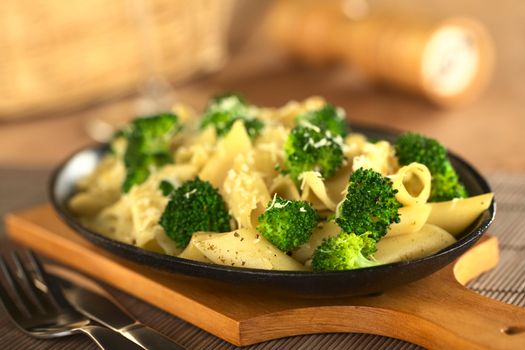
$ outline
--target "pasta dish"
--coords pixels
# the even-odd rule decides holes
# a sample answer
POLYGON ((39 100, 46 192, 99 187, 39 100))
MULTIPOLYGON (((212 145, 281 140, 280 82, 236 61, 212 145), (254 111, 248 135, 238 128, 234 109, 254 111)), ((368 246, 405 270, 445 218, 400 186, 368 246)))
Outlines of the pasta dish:
POLYGON ((203 112, 198 114, 188 106, 176 104, 171 111, 152 116, 136 118, 114 135, 109 148, 94 171, 76 184, 77 192, 69 199, 68 206, 84 226, 107 237, 152 251, 208 263, 269 270, 326 271, 348 270, 419 258, 433 254, 455 242, 492 202, 493 194, 489 193, 470 197, 448 158, 446 148, 436 140, 411 132, 400 134, 394 142, 372 139, 353 131, 347 123, 344 110, 316 96, 301 102, 292 101, 280 108, 265 108, 250 104, 240 95, 229 93, 212 98, 203 112))

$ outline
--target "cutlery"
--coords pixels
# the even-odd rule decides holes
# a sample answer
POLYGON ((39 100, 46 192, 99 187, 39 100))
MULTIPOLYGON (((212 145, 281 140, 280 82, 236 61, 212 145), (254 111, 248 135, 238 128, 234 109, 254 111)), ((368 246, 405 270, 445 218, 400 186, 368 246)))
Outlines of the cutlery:
POLYGON ((113 298, 92 280, 77 273, 71 270, 62 268, 54 268, 51 272, 53 278, 57 279, 61 285, 66 299, 80 312, 87 317, 121 334, 146 349, 150 349, 183 350, 184 348, 167 337, 153 329, 139 322, 131 315, 113 298))
POLYGON ((137 350, 142 348, 119 334, 107 328, 95 325, 92 321, 74 309, 65 299, 58 284, 53 283, 34 254, 30 252, 25 252, 27 263, 23 261, 20 254, 13 252, 10 259, 6 257, 0 256, 0 300, 10 317, 19 328, 30 335, 39 338, 50 338, 61 337, 79 333, 87 334, 101 349, 122 349, 137 350))

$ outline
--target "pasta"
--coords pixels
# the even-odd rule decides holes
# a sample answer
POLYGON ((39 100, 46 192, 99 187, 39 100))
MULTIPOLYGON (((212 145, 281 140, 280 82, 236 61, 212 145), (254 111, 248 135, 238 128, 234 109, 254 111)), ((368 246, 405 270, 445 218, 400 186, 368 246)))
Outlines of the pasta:
POLYGON ((431 210, 430 204, 419 204, 417 205, 407 206, 399 209, 400 221, 399 223, 393 223, 389 228, 386 236, 389 237, 398 235, 411 233, 419 231, 428 220, 431 210))
POLYGON ((279 175, 273 179, 272 183, 270 187, 270 192, 278 195, 286 199, 295 200, 299 200, 300 196, 299 191, 294 183, 290 177, 279 175))
MULTIPOLYGON (((353 132, 346 134, 340 124, 341 110, 330 105, 321 97, 313 97, 301 102, 292 101, 281 108, 261 108, 246 104, 237 94, 212 99, 200 121, 195 110, 180 103, 172 109, 176 115, 165 116, 158 130, 131 136, 140 123, 133 124, 111 142, 111 151, 102 158, 95 170, 77 183, 77 192, 68 202, 69 208, 85 226, 108 237, 152 251, 206 263, 259 269, 308 271, 315 268, 316 253, 330 241, 339 237, 361 237, 353 242, 372 263, 387 263, 420 258, 434 253, 453 243, 492 203, 493 193, 430 203, 435 176, 424 163, 402 162, 395 145, 383 140, 370 141, 365 135, 353 132), (342 225, 343 205, 353 193, 350 185, 354 175, 365 170, 383 180, 392 198, 386 200, 376 191, 362 192, 363 207, 372 208, 350 229, 342 225), (295 151, 302 152, 307 160, 299 173, 290 171, 290 149, 297 146, 290 141, 293 130, 305 126, 304 134, 315 133, 321 135, 315 142, 310 138, 295 151), (182 201, 190 209, 182 219, 190 220, 175 233, 169 224, 168 207, 183 207, 182 201), (172 203, 175 194, 188 183, 206 184, 216 197, 204 198, 197 188, 178 194, 182 203, 172 203), (376 224, 383 218, 373 208, 385 210, 390 203, 396 210, 382 233, 376 224), (269 234, 261 220, 272 211, 284 213, 282 217, 268 218, 265 225, 273 225, 269 234), (288 235, 296 226, 304 234, 299 237, 278 236, 284 232, 288 235), (313 225, 309 226, 300 218, 308 216, 313 225), (143 152, 134 160, 130 150, 143 152), (143 139, 164 129, 155 139, 143 139), (214 212, 206 212, 216 198, 214 212), (133 181, 128 190, 123 185, 125 181, 133 181), (224 208, 226 219, 218 214, 220 208, 224 208), (192 225, 196 217, 200 218, 199 225, 192 225)), ((356 216, 361 208, 358 204, 354 208, 356 216)))
POLYGON ((292 257, 293 257, 300 262, 304 263, 311 258, 315 250, 324 240, 339 234, 340 230, 339 226, 335 222, 331 221, 324 224, 319 225, 316 229, 312 234, 307 242, 299 247, 296 251, 293 252, 292 257))
POLYGON ((253 160, 247 160, 245 155, 240 154, 235 158, 233 167, 229 170, 222 187, 223 195, 230 209, 232 216, 236 219, 238 227, 255 228, 256 224, 257 218, 264 210, 267 204, 271 199, 265 183, 260 175, 253 168, 253 160))
POLYGON ((224 233, 203 233, 195 234, 190 242, 189 246, 191 250, 197 250, 213 263, 231 266, 237 266, 249 268, 285 270, 305 270, 304 266, 279 250, 253 229, 240 229, 232 232, 224 233), (236 252, 239 254, 232 254, 229 252, 236 252))
POLYGON ((301 188, 302 194, 301 199, 306 200, 313 204, 314 208, 321 210, 327 210, 335 211, 336 204, 328 195, 326 186, 324 181, 320 173, 312 171, 302 173, 302 181, 301 188))
POLYGON ((405 206, 417 205, 426 203, 430 195, 431 179, 431 173, 425 165, 418 163, 412 163, 408 165, 401 167, 393 177, 393 188, 397 190, 396 199, 405 206))
POLYGON ((288 135, 288 131, 285 127, 278 125, 274 127, 265 129, 254 143, 253 156, 255 170, 260 173, 261 176, 268 186, 272 183, 273 179, 279 175, 279 173, 276 169, 276 166, 283 167, 284 159, 283 145, 288 135))
POLYGON ((306 111, 311 110, 315 110, 324 106, 326 102, 322 97, 314 96, 307 99, 301 103, 296 101, 292 101, 288 103, 284 106, 276 111, 267 111, 266 115, 268 119, 276 119, 285 126, 289 128, 294 126, 296 116, 306 111))
POLYGON ((376 260, 387 263, 416 259, 430 255, 442 249, 456 241, 454 237, 448 232, 437 226, 429 224, 425 224, 419 231, 407 234, 399 235, 392 237, 387 237, 379 241, 377 245, 377 252, 373 255, 376 260))
POLYGON ((176 149, 175 158, 176 163, 189 164, 193 165, 197 170, 201 170, 207 162, 213 152, 214 146, 216 142, 216 137, 215 133, 212 129, 208 129, 190 138, 189 137, 187 143, 176 149))
POLYGON ((77 185, 79 193, 70 200, 69 205, 72 212, 86 216, 92 216, 99 212, 104 208, 112 204, 118 200, 120 196, 120 185, 124 178, 125 169, 123 164, 114 157, 108 156, 104 157, 95 171, 80 181, 77 185))
POLYGON ((494 196, 492 193, 489 193, 464 199, 454 199, 450 201, 433 203, 429 204, 431 207, 431 211, 428 220, 429 223, 439 226, 456 236, 464 231, 469 225, 473 223, 478 216, 490 206, 494 196))
POLYGON ((214 154, 205 165, 199 174, 201 179, 209 181, 216 187, 221 187, 227 174, 229 169, 232 167, 235 156, 240 153, 248 152, 252 147, 250 139, 242 122, 238 121, 233 126, 231 130, 225 138, 218 143, 217 148, 214 154))
POLYGON ((397 167, 397 163, 393 153, 393 149, 390 143, 386 141, 380 141, 376 143, 372 143, 366 142, 362 147, 362 153, 353 157, 353 169, 354 171, 360 168, 372 169, 384 175, 392 174, 397 167))

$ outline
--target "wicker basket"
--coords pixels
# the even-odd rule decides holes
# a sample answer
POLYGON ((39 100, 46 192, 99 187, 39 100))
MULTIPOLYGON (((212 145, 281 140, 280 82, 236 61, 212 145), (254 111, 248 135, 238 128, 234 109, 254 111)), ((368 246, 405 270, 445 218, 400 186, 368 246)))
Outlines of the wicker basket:
POLYGON ((144 82, 156 75, 168 77, 172 81, 179 81, 200 72, 215 70, 225 61, 227 28, 235 0, 112 0, 69 1, 65 0, 1 0, 0 5, 0 94, 0 120, 12 119, 36 114, 75 109, 99 101, 132 93, 144 82))

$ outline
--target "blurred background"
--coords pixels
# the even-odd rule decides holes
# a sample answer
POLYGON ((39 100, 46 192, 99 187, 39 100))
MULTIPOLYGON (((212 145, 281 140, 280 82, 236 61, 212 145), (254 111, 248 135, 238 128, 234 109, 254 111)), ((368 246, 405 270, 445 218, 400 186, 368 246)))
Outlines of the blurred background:
POLYGON ((169 108, 173 103, 184 102, 201 111, 210 95, 226 90, 240 91, 255 105, 277 106, 313 95, 322 95, 329 101, 346 109, 350 123, 363 123, 417 131, 437 138, 485 172, 518 173, 525 170, 525 113, 523 109, 525 98, 525 2, 518 0, 483 1, 463 0, 418 1, 414 0, 331 0, 327 1, 275 0, 193 0, 117 0, 113 1, 23 0, 2 0, 0 8, 0 168, 33 171, 50 169, 66 156, 81 147, 104 139, 114 127, 133 117, 169 108))

